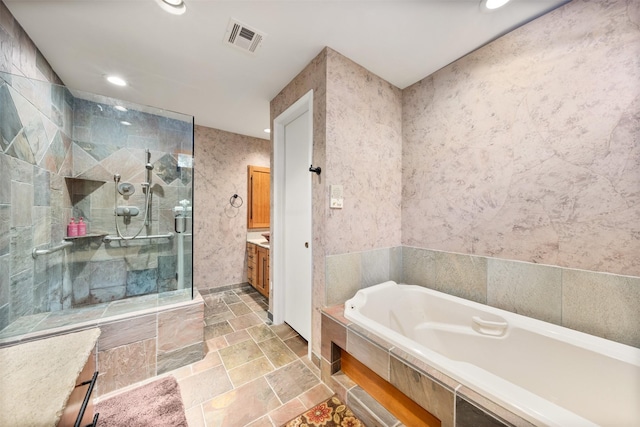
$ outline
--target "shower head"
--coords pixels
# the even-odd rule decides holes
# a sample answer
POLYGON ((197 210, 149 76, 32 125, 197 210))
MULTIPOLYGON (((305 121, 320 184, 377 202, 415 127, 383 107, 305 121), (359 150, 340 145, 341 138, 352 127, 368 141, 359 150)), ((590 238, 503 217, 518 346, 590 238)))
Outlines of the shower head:
POLYGON ((153 170, 154 168, 153 164, 149 163, 148 162, 145 166, 147 170, 153 170))

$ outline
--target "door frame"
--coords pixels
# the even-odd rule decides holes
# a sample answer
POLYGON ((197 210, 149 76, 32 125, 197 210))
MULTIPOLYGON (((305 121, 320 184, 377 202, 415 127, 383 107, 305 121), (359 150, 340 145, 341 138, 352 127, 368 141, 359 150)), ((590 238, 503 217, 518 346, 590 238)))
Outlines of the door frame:
MULTIPOLYGON (((309 112, 308 134, 309 154, 309 165, 311 161, 313 149, 313 90, 310 90, 278 116, 274 120, 273 126, 274 138, 273 146, 274 160, 272 171, 273 206, 272 217, 272 251, 270 255, 271 269, 271 284, 273 304, 273 324, 283 324, 286 302, 286 295, 283 291, 285 261, 284 256, 284 247, 277 242, 284 242, 284 225, 286 219, 284 213, 285 175, 284 169, 285 157, 285 126, 306 112, 309 112)), ((313 244, 310 240, 311 261, 309 266, 311 275, 310 291, 309 310, 311 319, 312 308, 313 260, 313 244)), ((312 237, 312 220, 308 225, 312 237)), ((309 191, 312 191, 310 178, 309 183, 309 191)), ((312 214, 312 205, 308 207, 312 214)), ((312 324, 309 331, 313 331, 312 324)))

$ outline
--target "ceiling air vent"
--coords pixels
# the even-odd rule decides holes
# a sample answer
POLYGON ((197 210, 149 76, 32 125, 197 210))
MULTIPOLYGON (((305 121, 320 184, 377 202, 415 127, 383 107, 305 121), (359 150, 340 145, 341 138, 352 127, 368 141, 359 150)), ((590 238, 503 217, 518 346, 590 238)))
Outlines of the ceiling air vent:
POLYGON ((253 54, 259 49, 266 35, 266 34, 259 31, 231 18, 228 26, 224 41, 226 43, 244 51, 253 54))

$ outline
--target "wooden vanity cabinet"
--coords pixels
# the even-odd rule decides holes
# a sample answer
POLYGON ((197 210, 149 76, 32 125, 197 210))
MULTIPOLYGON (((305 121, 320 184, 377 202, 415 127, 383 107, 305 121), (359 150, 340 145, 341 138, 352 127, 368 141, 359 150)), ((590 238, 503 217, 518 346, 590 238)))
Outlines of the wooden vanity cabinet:
POLYGON ((257 282, 257 267, 256 269, 257 261, 257 251, 258 245, 251 243, 247 243, 247 280, 250 285, 255 287, 257 282))
POLYGON ((247 209, 247 223, 248 229, 265 228, 270 228, 270 169, 265 167, 252 166, 248 166, 248 191, 247 200, 248 204, 247 209))
POLYGON ((247 243, 247 282, 268 299, 269 296, 269 249, 257 245, 252 243, 247 243))
POLYGON ((269 297, 269 249, 262 247, 258 246, 257 251, 257 282, 255 287, 261 294, 267 298, 269 297))

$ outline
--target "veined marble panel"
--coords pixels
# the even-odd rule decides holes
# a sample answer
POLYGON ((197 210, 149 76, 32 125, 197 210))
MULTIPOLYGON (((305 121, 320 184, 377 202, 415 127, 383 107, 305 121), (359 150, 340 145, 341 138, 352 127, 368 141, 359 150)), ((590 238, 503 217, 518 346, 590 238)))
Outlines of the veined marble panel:
POLYGON ((402 232, 404 245, 631 275, 640 275, 640 241, 637 237, 640 153, 637 142, 639 136, 640 68, 633 60, 640 52, 639 6, 636 1, 574 0, 460 59, 403 91, 403 183, 402 232))

